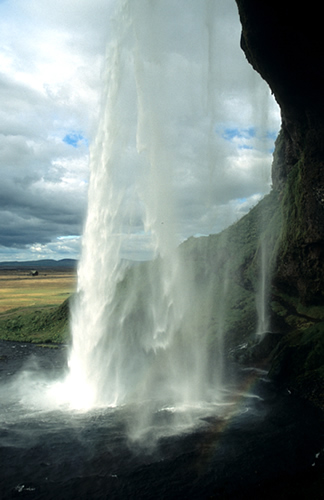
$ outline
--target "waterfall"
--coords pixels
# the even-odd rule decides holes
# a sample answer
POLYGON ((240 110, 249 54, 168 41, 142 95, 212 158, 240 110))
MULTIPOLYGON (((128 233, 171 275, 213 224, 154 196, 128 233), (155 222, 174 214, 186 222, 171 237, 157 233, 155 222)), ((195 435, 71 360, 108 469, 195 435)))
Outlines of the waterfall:
MULTIPOLYGON (((108 48, 101 117, 96 140, 91 152, 91 174, 88 198, 88 210, 83 239, 82 254, 78 272, 78 289, 72 312, 72 349, 70 354, 68 382, 72 404, 87 408, 103 405, 118 405, 129 402, 158 399, 169 404, 190 404, 217 397, 215 380, 211 380, 208 368, 208 343, 205 332, 198 331, 199 300, 196 296, 191 270, 181 258, 178 249, 177 204, 173 194, 173 179, 181 174, 181 122, 198 117, 206 121, 206 130, 212 130, 211 75, 212 53, 207 64, 201 64, 201 54, 210 51, 214 3, 207 1, 180 1, 187 23, 182 23, 173 0, 143 1, 119 0, 112 26, 113 34, 108 48), (145 242, 152 258, 150 262, 128 265, 123 259, 138 237, 145 242)), ((207 144, 206 150, 211 156, 212 148, 207 144)))
POLYGON ((268 243, 264 237, 260 243, 259 281, 256 296, 256 305, 258 321, 257 328, 257 338, 262 339, 264 335, 268 332, 269 326, 269 313, 268 309, 269 295, 270 269, 269 256, 270 251, 268 247, 268 243))

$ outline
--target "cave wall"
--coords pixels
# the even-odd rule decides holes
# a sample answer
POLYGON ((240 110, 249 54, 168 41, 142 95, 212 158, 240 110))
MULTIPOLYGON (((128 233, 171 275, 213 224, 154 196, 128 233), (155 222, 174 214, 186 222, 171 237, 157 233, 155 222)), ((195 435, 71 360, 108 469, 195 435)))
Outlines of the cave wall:
POLYGON ((324 42, 321 26, 321 4, 312 0, 306 4, 289 0, 236 0, 242 26, 241 46, 248 60, 255 70, 267 81, 281 109, 282 123, 281 131, 276 143, 272 173, 273 189, 278 192, 284 221, 280 239, 274 283, 277 288, 298 296, 304 304, 318 304, 323 302, 324 278, 323 268, 324 248, 324 102, 323 94, 324 84, 324 60, 323 56, 324 42))

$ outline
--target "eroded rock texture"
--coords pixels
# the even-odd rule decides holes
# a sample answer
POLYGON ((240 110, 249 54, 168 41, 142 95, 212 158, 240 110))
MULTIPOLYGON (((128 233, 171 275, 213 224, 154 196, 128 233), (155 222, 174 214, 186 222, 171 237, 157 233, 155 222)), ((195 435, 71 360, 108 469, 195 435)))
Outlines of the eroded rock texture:
POLYGON ((313 0, 305 3, 286 0, 236 0, 242 25, 241 45, 248 60, 252 65, 268 83, 281 109, 282 119, 282 129, 277 140, 272 176, 274 189, 280 192, 283 215, 283 228, 280 240, 277 270, 275 282, 279 288, 299 296, 304 304, 319 303, 323 300, 324 280, 323 266, 324 254, 324 61, 323 53, 324 43, 321 26, 321 5, 313 0))

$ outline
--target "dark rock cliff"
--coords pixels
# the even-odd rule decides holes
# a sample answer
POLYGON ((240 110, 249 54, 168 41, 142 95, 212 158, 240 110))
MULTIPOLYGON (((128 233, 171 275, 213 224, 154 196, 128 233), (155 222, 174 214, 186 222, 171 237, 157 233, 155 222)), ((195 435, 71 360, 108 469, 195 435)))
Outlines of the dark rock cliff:
POLYGON ((236 0, 242 25, 241 45, 249 62, 268 83, 281 109, 282 127, 277 143, 272 175, 274 189, 280 192, 284 224, 279 250, 276 280, 278 286, 299 296, 304 303, 319 303, 323 300, 324 280, 323 266, 324 246, 324 102, 323 94, 324 84, 324 60, 323 56, 324 42, 321 26, 321 7, 319 3, 311 0, 307 5, 289 0, 236 0))
POLYGON ((278 209, 281 215, 281 227, 276 248, 276 263, 274 267, 271 310, 283 319, 283 328, 288 334, 279 345, 275 354, 271 370, 272 375, 284 381, 303 395, 323 406, 324 354, 324 325, 323 320, 324 286, 324 130, 324 60, 323 56, 324 42, 321 23, 321 5, 313 0, 306 4, 289 0, 236 0, 242 26, 241 46, 253 68, 267 81, 281 109, 282 125, 275 149, 272 174, 273 188, 278 194, 278 209))

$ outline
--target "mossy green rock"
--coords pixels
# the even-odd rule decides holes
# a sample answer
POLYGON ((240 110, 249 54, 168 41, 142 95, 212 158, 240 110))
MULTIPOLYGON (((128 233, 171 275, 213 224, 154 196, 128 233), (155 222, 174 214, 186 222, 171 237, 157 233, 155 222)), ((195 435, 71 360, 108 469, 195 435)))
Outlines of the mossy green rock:
POLYGON ((324 387, 324 322, 320 322, 302 331, 296 330, 285 336, 275 349, 270 374, 272 378, 282 384, 286 385, 288 389, 310 400, 320 407, 324 409, 324 400, 323 395, 324 387))

